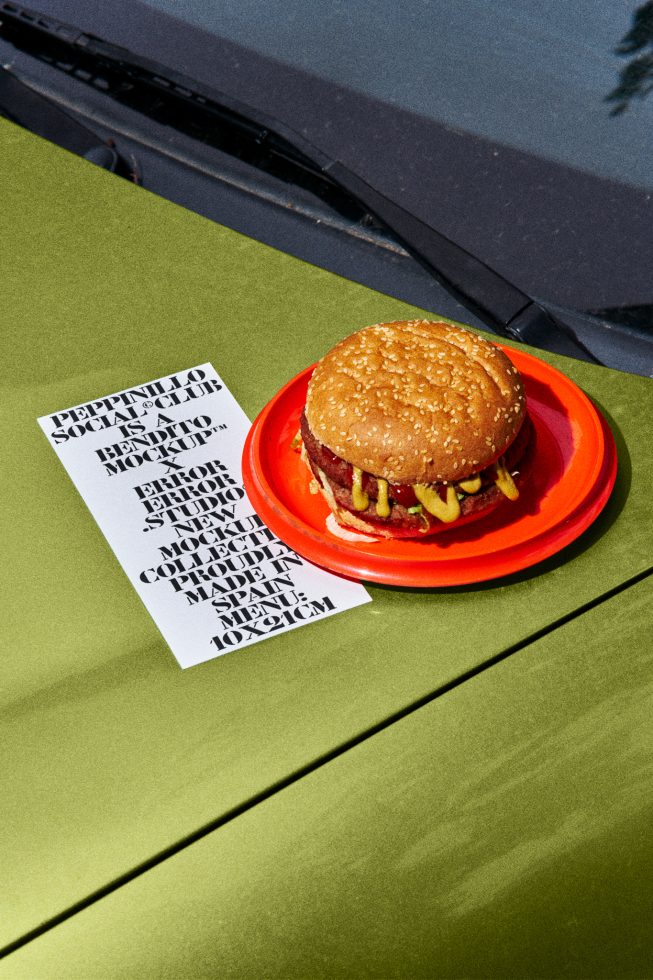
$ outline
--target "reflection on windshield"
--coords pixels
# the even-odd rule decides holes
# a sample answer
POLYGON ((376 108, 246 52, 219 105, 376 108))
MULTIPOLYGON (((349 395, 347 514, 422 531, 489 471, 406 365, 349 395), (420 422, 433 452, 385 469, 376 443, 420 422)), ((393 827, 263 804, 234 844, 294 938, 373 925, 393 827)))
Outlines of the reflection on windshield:
POLYGON ((653 0, 648 0, 634 12, 632 27, 614 51, 620 55, 633 55, 620 73, 620 81, 616 88, 607 96, 606 101, 615 103, 610 115, 619 115, 624 112, 634 98, 643 98, 653 90, 653 0))

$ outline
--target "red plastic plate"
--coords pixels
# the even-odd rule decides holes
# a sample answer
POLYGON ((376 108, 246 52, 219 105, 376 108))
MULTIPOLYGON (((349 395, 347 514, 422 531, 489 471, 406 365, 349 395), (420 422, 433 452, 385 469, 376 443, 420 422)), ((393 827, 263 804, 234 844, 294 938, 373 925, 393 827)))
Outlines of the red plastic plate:
POLYGON ((517 503, 505 502, 495 511, 469 524, 444 526, 442 531, 422 539, 347 542, 328 532, 325 521, 330 512, 322 496, 309 493, 310 474, 297 452, 292 448, 313 366, 296 376, 268 404, 255 420, 246 440, 243 457, 243 481, 251 503, 266 525, 282 540, 311 562, 349 578, 406 586, 453 586, 493 579, 530 567, 574 541, 596 518, 608 500, 616 478, 617 462, 614 440, 606 422, 588 398, 571 380, 533 355, 511 348, 503 348, 523 375, 529 413, 536 430, 536 456, 517 503))

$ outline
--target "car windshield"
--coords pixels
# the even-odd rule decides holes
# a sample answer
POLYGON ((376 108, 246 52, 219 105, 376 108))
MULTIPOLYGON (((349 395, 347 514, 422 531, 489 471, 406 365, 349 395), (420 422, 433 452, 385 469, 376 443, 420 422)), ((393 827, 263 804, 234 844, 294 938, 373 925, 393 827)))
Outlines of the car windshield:
MULTIPOLYGON (((218 175, 210 194, 212 217, 283 250, 440 312, 440 297, 426 273, 396 261, 394 280, 379 272, 390 239, 382 240, 378 253, 344 260, 341 249, 370 228, 370 212, 416 255, 428 254, 365 197, 364 188, 437 233, 479 260, 463 282, 436 259, 429 266, 469 311, 493 314, 482 322, 504 324, 491 305, 475 302, 481 265, 495 271, 521 294, 551 309, 591 315, 608 325, 601 328, 606 346, 624 346, 630 338, 611 333, 613 324, 652 336, 653 190, 650 143, 653 123, 653 2, 567 0, 468 0, 465 4, 426 0, 394 4, 386 0, 323 0, 315 5, 294 0, 223 0, 218 6, 201 0, 117 0, 111 5, 85 4, 78 0, 40 0, 41 12, 75 27, 52 27, 55 48, 43 54, 36 39, 24 48, 53 67, 37 75, 38 82, 77 105, 82 84, 95 89, 84 97, 89 118, 106 111, 106 98, 124 106, 117 132, 141 134, 147 145, 174 146, 184 160, 198 153, 197 140, 219 152, 210 157, 218 175), (259 199, 281 202, 273 215, 242 201, 225 210, 219 202, 223 170, 227 183, 243 181, 257 198, 259 173, 269 165, 269 129, 286 136, 305 153, 291 176, 270 168, 264 177, 283 178, 284 191, 266 182, 259 199), (341 210, 337 237, 328 241, 321 222, 332 220, 321 193, 300 180, 310 172, 309 159, 363 202, 363 207, 341 210), (253 160, 219 141, 228 128, 219 110, 221 102, 258 121, 253 160), (127 50, 153 67, 153 85, 130 73, 124 54, 111 48, 124 76, 103 78, 103 41, 127 50), (205 107, 211 99, 219 111, 198 129, 184 106, 168 114, 168 93, 205 107), (305 205, 307 221, 286 233, 288 212, 305 205), (55 49, 67 32, 73 39, 61 58, 55 49), (67 87, 51 76, 64 71, 76 80, 67 87), (233 159, 252 168, 232 178, 233 159), (75 29, 100 39, 76 43, 75 29), (380 264, 371 273, 362 270, 367 258, 380 264), (128 116, 134 106, 142 118, 128 116)), ((149 165, 146 186, 178 201, 180 181, 149 165)), ((7 3, 15 20, 39 22, 39 16, 7 3)), ((31 76, 34 66, 18 59, 15 67, 31 76)))
POLYGON ((624 0, 574 0, 542 4, 540 0, 468 0, 463 4, 434 0, 403 4, 380 0, 371 3, 324 0, 317 4, 296 0, 225 0, 216 6, 200 0, 151 0, 149 5, 276 60, 451 127, 599 176, 640 188, 652 189, 651 138, 653 131, 653 99, 643 98, 653 81, 653 2, 636 5, 624 0))

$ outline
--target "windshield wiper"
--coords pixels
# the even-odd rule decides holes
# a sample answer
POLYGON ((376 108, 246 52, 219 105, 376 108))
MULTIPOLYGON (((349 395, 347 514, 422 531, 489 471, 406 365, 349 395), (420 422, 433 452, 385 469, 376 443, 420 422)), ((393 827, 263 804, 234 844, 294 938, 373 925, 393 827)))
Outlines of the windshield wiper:
POLYGON ((379 192, 340 161, 332 159, 289 127, 242 103, 152 61, 53 18, 7 1, 0 5, 0 36, 21 50, 44 61, 135 110, 217 148, 290 183, 308 189, 354 221, 377 225, 389 231, 447 290, 499 335, 586 361, 601 363, 577 336, 572 328, 476 257, 379 192))
POLYGON ((365 208, 322 170, 322 161, 317 159, 318 151, 307 144, 314 157, 302 151, 300 136, 290 139, 281 135, 280 126, 223 95, 218 95, 160 65, 54 19, 8 2, 0 2, 0 36, 17 48, 82 82, 132 110, 231 156, 290 184, 309 190, 350 221, 370 225, 375 221, 365 208))

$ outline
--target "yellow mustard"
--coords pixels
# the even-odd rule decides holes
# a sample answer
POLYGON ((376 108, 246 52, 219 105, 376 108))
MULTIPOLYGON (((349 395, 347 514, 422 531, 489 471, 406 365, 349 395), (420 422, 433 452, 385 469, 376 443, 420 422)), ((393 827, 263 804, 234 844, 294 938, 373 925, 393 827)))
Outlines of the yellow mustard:
POLYGON ((362 470, 357 467, 352 467, 352 498, 355 509, 361 511, 366 510, 369 505, 369 498, 362 488, 362 470))
POLYGON ((458 483, 458 487, 464 492, 468 494, 473 494, 480 490, 482 481, 480 475, 469 478, 458 483))
POLYGON ((423 484, 416 484, 412 486, 416 497, 429 513, 445 523, 450 523, 456 520, 460 515, 460 504, 453 484, 448 484, 446 502, 442 501, 437 490, 423 484))
POLYGON ((506 468, 502 457, 495 465, 496 472, 495 483, 504 495, 509 499, 513 501, 519 498, 519 492, 512 477, 506 468))
POLYGON ((377 495, 376 512, 379 517, 384 518, 389 518, 391 511, 391 509, 388 498, 388 483, 385 479, 379 478, 377 480, 377 495))

